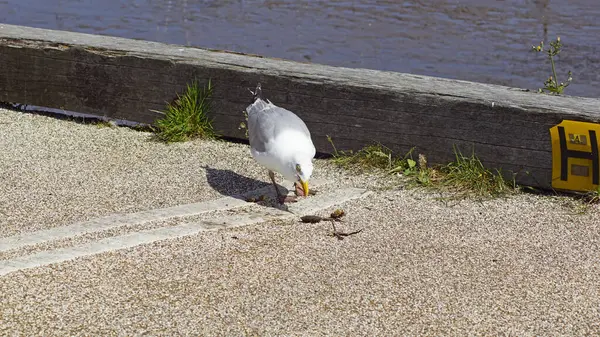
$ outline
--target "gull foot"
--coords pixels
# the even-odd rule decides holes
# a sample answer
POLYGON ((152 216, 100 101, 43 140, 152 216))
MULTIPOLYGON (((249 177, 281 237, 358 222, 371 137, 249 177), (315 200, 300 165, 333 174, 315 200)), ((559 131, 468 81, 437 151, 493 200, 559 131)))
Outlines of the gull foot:
POLYGON ((296 196, 305 196, 304 193, 304 191, 301 185, 296 182, 294 184, 294 192, 296 196))
POLYGON ((289 203, 293 203, 298 201, 296 197, 294 196, 280 196, 279 198, 278 196, 278 201, 280 204, 289 203))
MULTIPOLYGON (((306 196, 302 187, 299 183, 295 182, 293 187, 295 195, 298 196, 302 197, 306 197, 306 196)), ((317 190, 311 189, 309 191, 309 195, 315 195, 317 194, 317 190)))

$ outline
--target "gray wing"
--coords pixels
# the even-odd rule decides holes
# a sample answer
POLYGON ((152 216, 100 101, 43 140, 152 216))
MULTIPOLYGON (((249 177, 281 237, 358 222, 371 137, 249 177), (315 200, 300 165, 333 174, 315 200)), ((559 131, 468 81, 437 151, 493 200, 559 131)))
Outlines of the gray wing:
POLYGON ((310 139, 310 133, 304 122, 295 114, 290 111, 266 102, 261 99, 257 99, 252 105, 248 106, 246 110, 248 115, 248 129, 250 146, 257 151, 264 152, 269 141, 275 138, 278 133, 289 129, 301 131, 310 139))

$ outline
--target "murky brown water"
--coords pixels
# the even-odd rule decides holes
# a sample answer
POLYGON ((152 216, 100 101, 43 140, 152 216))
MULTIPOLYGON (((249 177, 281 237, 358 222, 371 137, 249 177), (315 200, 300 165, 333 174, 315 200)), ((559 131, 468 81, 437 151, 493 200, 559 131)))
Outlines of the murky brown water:
POLYGON ((227 0, 201 1, 181 0, 159 1, 139 0, 103 1, 81 0, 0 0, 0 22, 46 28, 110 35, 227 50, 341 66, 371 68, 500 84, 537 90, 550 73, 550 67, 543 55, 530 52, 530 46, 542 40, 560 35, 565 47, 558 62, 559 79, 566 78, 567 70, 572 70, 574 81, 565 93, 578 96, 600 97, 600 3, 596 0, 470 0, 366 1, 319 0, 311 1, 283 0, 227 0))

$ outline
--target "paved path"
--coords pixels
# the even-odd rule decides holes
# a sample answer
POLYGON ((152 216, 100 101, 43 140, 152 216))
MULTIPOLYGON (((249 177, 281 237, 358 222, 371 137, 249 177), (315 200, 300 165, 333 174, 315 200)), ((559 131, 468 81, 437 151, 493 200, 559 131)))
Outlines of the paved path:
POLYGON ((273 191, 265 171, 253 162, 247 146, 209 140, 167 145, 151 141, 148 134, 120 128, 103 128, 0 110, 0 335, 87 336, 187 335, 202 336, 456 336, 477 335, 540 336, 600 336, 600 210, 563 197, 522 194, 488 201, 449 201, 427 191, 405 189, 392 177, 342 171, 321 160, 315 162, 315 178, 311 184, 319 193, 281 210, 272 203, 273 191), (363 231, 340 240, 333 236, 330 222, 311 224, 298 221, 301 214, 326 216, 339 207, 347 214, 336 226, 340 232, 363 231), (246 197, 266 194, 267 200, 259 204, 244 201, 246 197))
MULTIPOLYGON (((73 246, 46 249, 40 252, 22 255, 0 261, 0 276, 28 268, 33 268, 66 261, 82 257, 151 243, 157 241, 195 235, 201 232, 249 225, 271 221, 298 218, 304 215, 313 214, 326 208, 341 204, 347 201, 366 196, 372 193, 364 189, 352 188, 345 188, 321 194, 288 205, 286 210, 267 207, 256 207, 244 214, 226 215, 218 214, 201 221, 189 222, 173 226, 167 226, 146 230, 135 231, 124 234, 101 239, 73 246)), ((178 217, 189 217, 211 212, 228 210, 248 206, 247 197, 267 194, 273 188, 269 186, 237 197, 228 197, 199 203, 152 210, 138 213, 109 216, 76 224, 7 237, 0 239, 0 252, 8 252, 25 248, 29 246, 67 239, 80 235, 150 222, 163 221, 178 217)), ((320 185, 317 181, 313 186, 320 185)))

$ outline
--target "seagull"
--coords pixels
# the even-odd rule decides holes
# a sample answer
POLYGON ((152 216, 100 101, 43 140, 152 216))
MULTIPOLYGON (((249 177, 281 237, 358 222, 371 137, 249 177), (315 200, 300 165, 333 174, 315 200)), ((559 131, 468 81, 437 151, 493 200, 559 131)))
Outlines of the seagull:
POLYGON ((313 165, 312 161, 316 152, 310 133, 305 123, 293 112, 275 105, 268 100, 262 100, 261 84, 259 83, 253 93, 254 102, 246 108, 248 120, 248 134, 252 157, 262 166, 266 168, 273 184, 280 204, 298 201, 295 196, 283 196, 277 187, 274 172, 278 172, 286 179, 294 182, 294 187, 297 195, 309 196, 308 182, 313 172, 313 165))

